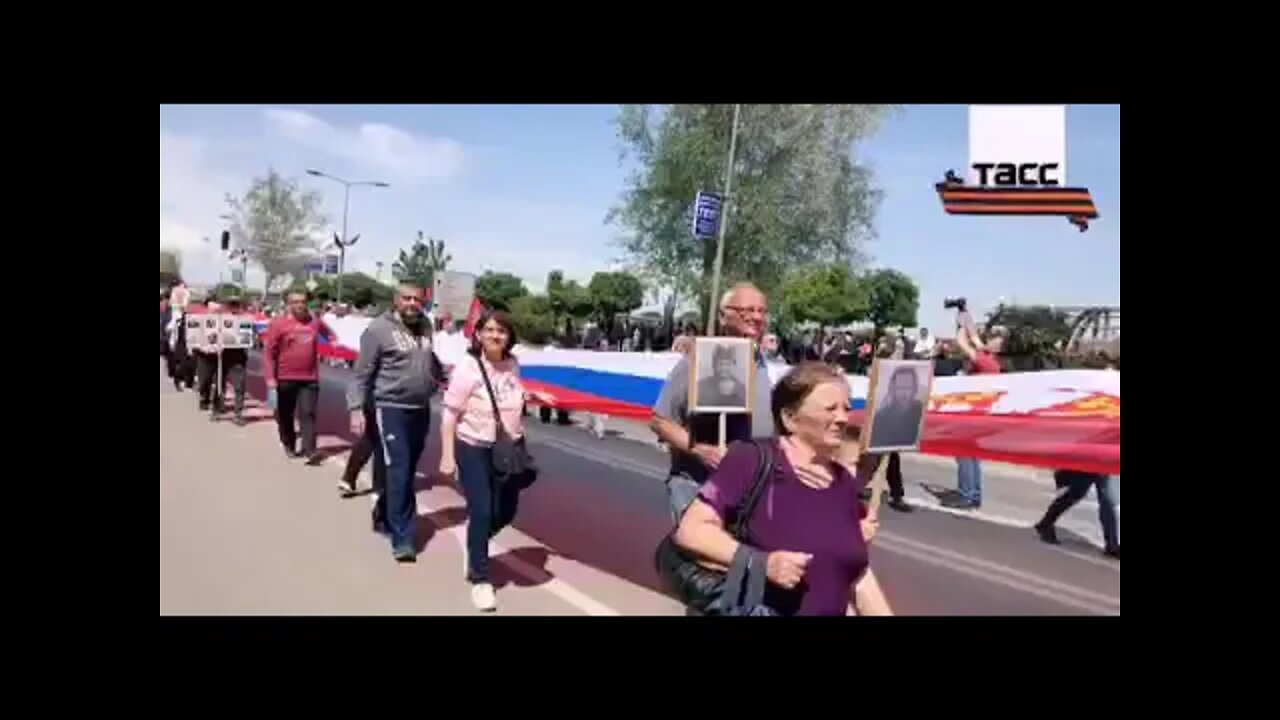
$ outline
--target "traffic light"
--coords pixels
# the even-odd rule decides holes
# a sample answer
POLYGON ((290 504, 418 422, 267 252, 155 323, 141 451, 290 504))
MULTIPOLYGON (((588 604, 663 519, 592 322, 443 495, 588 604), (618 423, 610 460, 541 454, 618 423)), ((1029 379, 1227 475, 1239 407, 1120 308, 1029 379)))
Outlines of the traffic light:
POLYGON ((230 234, 228 230, 223 230, 221 236, 221 249, 226 252, 229 248, 230 242, 230 234))

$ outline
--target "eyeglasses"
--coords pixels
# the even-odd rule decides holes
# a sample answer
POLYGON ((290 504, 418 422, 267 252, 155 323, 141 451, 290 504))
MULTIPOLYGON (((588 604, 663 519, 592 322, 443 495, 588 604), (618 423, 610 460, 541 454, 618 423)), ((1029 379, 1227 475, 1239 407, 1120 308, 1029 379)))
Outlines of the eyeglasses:
POLYGON ((762 316, 767 315, 767 308, 758 306, 739 306, 727 305, 724 309, 732 310, 742 315, 758 315, 762 316))

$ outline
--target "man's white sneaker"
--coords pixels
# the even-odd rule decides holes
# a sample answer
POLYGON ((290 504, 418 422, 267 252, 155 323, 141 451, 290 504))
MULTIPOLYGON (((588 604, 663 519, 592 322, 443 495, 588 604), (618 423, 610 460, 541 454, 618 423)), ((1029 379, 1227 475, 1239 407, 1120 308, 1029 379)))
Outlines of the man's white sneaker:
POLYGON ((473 586, 471 592, 472 601, 477 610, 484 612, 491 612, 496 610, 496 598, 494 590, 491 584, 487 583, 481 583, 473 586))

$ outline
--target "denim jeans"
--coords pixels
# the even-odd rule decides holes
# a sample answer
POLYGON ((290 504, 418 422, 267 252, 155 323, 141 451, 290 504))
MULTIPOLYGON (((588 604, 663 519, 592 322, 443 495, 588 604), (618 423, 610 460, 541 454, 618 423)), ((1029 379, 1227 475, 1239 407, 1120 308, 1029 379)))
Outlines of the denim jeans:
POLYGON ((678 525, 681 517, 697 496, 700 488, 699 484, 688 476, 678 474, 669 476, 666 484, 670 509, 674 524, 678 525))
POLYGON ((430 425, 429 408, 406 408, 379 406, 375 411, 378 429, 378 441, 374 447, 376 467, 375 481, 381 472, 384 486, 378 496, 375 515, 385 519, 394 551, 416 550, 416 531, 417 511, 415 485, 417 465, 424 450, 430 425))
POLYGON ((982 477, 980 461, 974 458, 957 458, 958 476, 958 490, 961 498, 970 503, 980 504, 982 499, 982 477))
POLYGON ((523 489, 520 480, 513 479, 497 483, 492 466, 492 447, 471 445, 459 439, 455 443, 455 457, 459 480, 466 500, 468 521, 466 542, 468 563, 467 580, 473 584, 489 582, 489 540, 514 520, 518 506, 519 493, 523 489))
POLYGON ((1074 471, 1060 470, 1055 472, 1055 479, 1059 487, 1063 488, 1048 509, 1040 524, 1050 526, 1056 523, 1057 519, 1082 499, 1092 486, 1096 490, 1099 512, 1099 520, 1102 528, 1105 548, 1118 548, 1120 543, 1119 536, 1119 523, 1111 486, 1108 476, 1099 474, 1074 471))

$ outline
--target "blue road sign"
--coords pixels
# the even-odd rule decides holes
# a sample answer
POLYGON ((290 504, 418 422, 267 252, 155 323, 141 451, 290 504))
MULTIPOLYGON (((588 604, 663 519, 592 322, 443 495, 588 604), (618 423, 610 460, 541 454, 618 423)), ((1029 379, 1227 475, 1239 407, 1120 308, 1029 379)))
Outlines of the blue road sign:
POLYGON ((325 268, 324 259, 312 259, 306 261, 303 266, 304 273, 322 273, 325 268))
POLYGON ((720 194, 707 192, 699 192, 696 197, 693 222, 693 235, 699 239, 704 240, 714 237, 717 233, 721 214, 722 198, 720 194))
POLYGON ((324 274, 335 275, 339 273, 339 255, 327 255, 324 259, 324 274))

